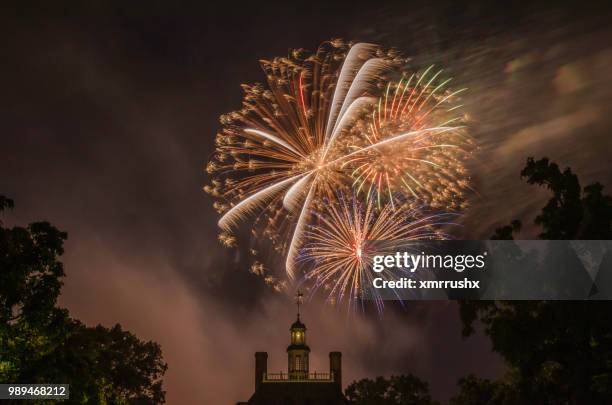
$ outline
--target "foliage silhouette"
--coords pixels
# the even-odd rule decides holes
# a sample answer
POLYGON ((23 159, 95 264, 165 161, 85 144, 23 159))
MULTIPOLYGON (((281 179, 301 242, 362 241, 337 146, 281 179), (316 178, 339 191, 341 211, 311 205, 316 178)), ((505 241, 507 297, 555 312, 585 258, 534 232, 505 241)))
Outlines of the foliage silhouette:
POLYGON ((370 379, 361 379, 350 384, 346 389, 345 394, 348 400, 354 405, 436 405, 437 402, 432 401, 429 391, 429 387, 427 383, 410 374, 408 375, 393 376, 387 379, 382 377, 378 377, 374 380, 370 379))
POLYGON ((512 386, 512 385, 503 380, 497 381, 493 381, 486 379, 481 379, 471 374, 466 377, 461 378, 458 383, 460 391, 456 396, 450 399, 449 405, 514 405, 520 403, 512 386))
MULTIPOLYGON (((499 396, 499 387, 509 386, 514 397, 510 403, 521 404, 608 404, 612 402, 612 301, 467 301, 459 303, 465 336, 472 335, 476 320, 484 325, 485 333, 491 340, 494 350, 504 358, 510 370, 507 376, 498 382, 473 378, 460 382, 460 394, 450 403, 457 405, 477 403, 492 404, 504 404, 508 397, 499 396)), ((534 221, 542 228, 540 239, 612 239, 612 197, 603 194, 603 186, 597 182, 581 189, 577 176, 567 167, 562 173, 557 165, 545 158, 537 161, 530 157, 520 175, 529 183, 546 187, 554 194, 534 221)), ((589 288, 589 280, 582 279, 568 268, 576 260, 574 252, 561 258, 546 258, 557 263, 560 277, 567 278, 563 284, 571 283, 573 288, 589 288)), ((498 228, 492 239, 513 239, 513 233, 520 230, 520 221, 514 220, 511 225, 498 228)))
MULTIPOLYGON (((160 404, 165 402, 165 393, 162 388, 162 378, 167 368, 163 361, 160 346, 153 342, 143 342, 129 332, 123 330, 118 324, 111 328, 100 326, 88 327, 70 317, 68 311, 56 306, 65 275, 62 263, 59 258, 63 253, 63 244, 68 235, 46 222, 36 222, 24 227, 5 227, 0 221, 0 383, 70 383, 70 399, 61 403, 132 404, 160 404)), ((14 206, 13 201, 0 195, 0 213, 6 209, 14 206)), ((40 403, 53 404, 53 400, 41 400, 40 403)))

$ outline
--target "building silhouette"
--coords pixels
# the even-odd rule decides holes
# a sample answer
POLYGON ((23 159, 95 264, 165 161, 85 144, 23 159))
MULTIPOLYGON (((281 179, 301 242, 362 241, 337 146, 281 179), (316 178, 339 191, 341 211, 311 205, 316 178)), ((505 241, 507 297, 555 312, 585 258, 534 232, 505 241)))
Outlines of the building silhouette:
POLYGON ((255 390, 248 402, 240 402, 236 405, 342 405, 349 404, 342 392, 342 377, 341 352, 329 352, 329 372, 311 372, 309 368, 309 357, 310 349, 306 342, 306 326, 300 319, 299 307, 301 295, 298 291, 297 300, 298 310, 297 319, 290 327, 290 343, 287 348, 288 364, 287 372, 273 373, 268 373, 267 366, 268 352, 255 352, 255 390))

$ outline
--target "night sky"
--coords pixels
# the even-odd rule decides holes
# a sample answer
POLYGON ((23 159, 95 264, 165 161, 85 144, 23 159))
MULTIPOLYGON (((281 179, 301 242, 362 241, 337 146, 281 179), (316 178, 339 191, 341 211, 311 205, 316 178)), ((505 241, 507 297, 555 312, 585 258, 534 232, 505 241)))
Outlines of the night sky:
MULTIPOLYGON (((274 292, 248 271, 249 259, 241 250, 224 249, 217 241, 217 215, 202 187, 207 181, 204 167, 213 150, 219 115, 240 107, 241 84, 265 80, 257 60, 285 55, 291 47, 313 49, 322 41, 334 38, 371 41, 400 49, 420 67, 435 62, 450 70, 459 87, 469 87, 466 107, 479 148, 473 169, 476 194, 464 217, 461 238, 487 238, 496 227, 520 216, 530 223, 547 195, 521 183, 519 173, 527 156, 548 156, 563 166, 569 165, 586 181, 598 180, 611 187, 612 114, 612 51, 608 9, 568 5, 555 8, 468 4, 459 6, 453 2, 343 3, 284 2, 282 7, 219 1, 213 9, 200 3, 148 2, 131 6, 100 1, 88 6, 53 1, 54 8, 21 5, 2 12, 3 21, 0 126, 0 193, 14 199, 17 207, 5 218, 8 225, 46 219, 69 234, 64 259, 67 276, 60 303, 89 325, 119 323, 145 340, 159 341, 169 366, 165 381, 168 404, 229 403, 248 399, 253 389, 254 351, 269 351, 271 372, 286 369, 285 350, 296 311, 289 296, 274 292)), ((303 315, 313 356, 311 369, 326 372, 328 351, 343 351, 345 384, 357 378, 411 372, 430 382, 435 399, 446 400, 455 392, 457 378, 471 372, 483 377, 501 375, 504 367, 482 335, 463 340, 456 302, 410 303, 405 309, 391 308, 381 317, 365 315, 351 316, 315 301, 305 304, 303 315)), ((528 226, 520 237, 531 238, 536 232, 528 226)))

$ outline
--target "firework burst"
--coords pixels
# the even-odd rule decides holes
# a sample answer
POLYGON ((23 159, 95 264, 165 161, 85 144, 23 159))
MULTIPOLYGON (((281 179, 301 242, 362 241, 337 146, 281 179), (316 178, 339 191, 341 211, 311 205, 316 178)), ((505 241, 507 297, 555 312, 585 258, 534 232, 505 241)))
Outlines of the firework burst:
POLYGON ((352 168, 355 189, 367 197, 375 197, 379 206, 382 199, 393 202, 393 194, 401 192, 419 200, 432 207, 447 210, 458 210, 466 207, 465 193, 469 186, 469 181, 464 163, 472 147, 471 141, 466 132, 462 115, 456 113, 462 106, 455 101, 465 89, 454 91, 446 88, 451 79, 440 79, 442 69, 433 74, 431 66, 420 74, 413 74, 395 83, 389 83, 370 114, 351 128, 353 147, 359 152, 344 160, 343 165, 352 168))
POLYGON ((389 202, 379 209, 373 198, 362 204, 355 197, 347 199, 341 196, 334 201, 329 201, 315 213, 316 224, 310 225, 305 233, 305 245, 301 250, 300 261, 306 269, 304 277, 305 281, 311 281, 313 292, 321 288, 327 291, 329 301, 340 303, 346 298, 349 308, 366 294, 382 309, 382 301, 376 291, 370 288, 373 277, 372 267, 373 257, 385 250, 385 243, 398 241, 407 242, 448 239, 449 237, 444 231, 445 226, 451 225, 455 214, 445 213, 427 215, 422 207, 412 202, 401 201, 389 202))
POLYGON ((339 192, 352 195, 353 184, 361 190, 374 188, 378 191, 377 206, 381 208, 382 179, 386 179, 388 202, 394 206, 393 192, 403 190, 400 184, 414 182, 408 189, 417 197, 428 197, 430 202, 449 201, 459 188, 452 178, 462 176, 460 164, 445 162, 445 158, 457 157, 449 152, 435 152, 436 147, 447 149, 443 134, 462 130, 456 121, 433 119, 439 116, 437 109, 455 94, 441 91, 442 86, 433 86, 436 78, 426 81, 427 72, 410 80, 388 85, 393 77, 399 77, 406 62, 394 51, 386 51, 375 45, 360 43, 352 46, 336 40, 324 43, 312 54, 302 50, 293 50, 288 57, 260 61, 267 78, 267 85, 242 85, 245 93, 241 110, 221 116, 222 128, 216 138, 216 151, 206 169, 214 178, 204 189, 216 199, 214 206, 222 214, 219 225, 222 230, 221 242, 231 247, 236 241, 231 232, 249 216, 254 218, 253 235, 257 237, 262 234, 268 237, 276 250, 286 254, 286 270, 290 277, 294 276, 296 260, 308 225, 318 209, 339 192), (434 102, 432 112, 424 113, 434 102), (397 176, 391 170, 400 171, 403 175, 397 176), (428 166, 430 170, 431 178, 426 177, 428 166))

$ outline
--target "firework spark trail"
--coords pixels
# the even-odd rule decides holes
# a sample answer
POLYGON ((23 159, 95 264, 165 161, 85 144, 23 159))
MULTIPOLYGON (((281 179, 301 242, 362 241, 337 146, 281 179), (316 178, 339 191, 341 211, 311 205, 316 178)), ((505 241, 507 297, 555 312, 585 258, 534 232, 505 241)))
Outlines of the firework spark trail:
POLYGON ((377 45, 360 43, 352 47, 343 64, 340 73, 334 93, 325 132, 327 138, 330 136, 330 132, 339 115, 338 110, 342 105, 347 93, 353 84, 356 75, 366 60, 374 57, 378 49, 377 45))
POLYGON ((383 303, 379 294, 374 290, 369 288, 373 279, 371 269, 373 257, 380 252, 374 245, 374 241, 412 241, 449 239, 448 235, 441 229, 445 226, 452 225, 456 214, 446 213, 427 215, 423 213, 422 207, 400 201, 390 202, 379 210, 370 198, 369 203, 362 204, 356 199, 337 196, 336 200, 327 202, 322 209, 314 212, 316 223, 309 226, 303 235, 307 241, 301 252, 299 261, 304 264, 310 264, 310 270, 305 273, 305 280, 313 280, 313 291, 324 287, 328 292, 328 299, 340 304, 346 297, 349 308, 366 294, 370 293, 378 309, 382 310, 383 303), (404 209, 395 209, 399 205, 404 209))

